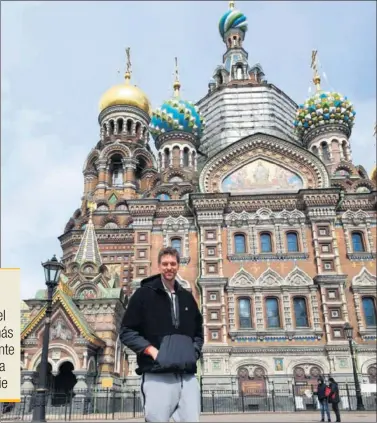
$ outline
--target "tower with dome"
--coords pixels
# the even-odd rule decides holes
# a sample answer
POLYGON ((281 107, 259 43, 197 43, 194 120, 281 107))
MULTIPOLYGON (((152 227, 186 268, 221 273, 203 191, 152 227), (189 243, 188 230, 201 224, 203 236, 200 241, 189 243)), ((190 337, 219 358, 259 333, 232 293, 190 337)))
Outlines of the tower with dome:
MULTIPOLYGON (((157 253, 161 247, 172 245, 182 257, 177 281, 194 295, 203 313, 205 342, 200 362, 200 377, 203 391, 234 391, 241 397, 252 396, 261 410, 266 402, 257 392, 270 392, 272 386, 316 385, 319 375, 333 375, 339 382, 352 380, 352 365, 343 328, 346 321, 353 325, 360 377, 374 384, 376 375, 376 177, 369 177, 363 166, 353 163, 350 138, 353 128, 357 123, 356 106, 342 93, 322 90, 315 51, 311 54, 315 94, 299 105, 267 78, 261 64, 253 62, 247 51, 247 19, 231 0, 217 27, 226 50, 209 78, 208 89, 196 103, 182 97, 177 58, 171 97, 152 107, 147 94, 133 84, 131 54, 128 48, 124 81, 105 92, 100 100, 98 121, 99 139, 88 154, 83 167, 83 194, 59 238, 65 269, 55 295, 49 356, 51 389, 57 391, 68 384, 70 391, 91 401, 93 389, 110 378, 116 391, 126 396, 141 382, 135 372, 136 356, 118 341, 119 326, 129 298, 138 287, 142 279, 157 272, 157 253)), ((31 389, 37 382, 42 343, 45 291, 41 289, 33 299, 25 299, 22 305, 22 387, 31 389)), ((295 397, 304 396, 303 388, 295 388, 295 397)))

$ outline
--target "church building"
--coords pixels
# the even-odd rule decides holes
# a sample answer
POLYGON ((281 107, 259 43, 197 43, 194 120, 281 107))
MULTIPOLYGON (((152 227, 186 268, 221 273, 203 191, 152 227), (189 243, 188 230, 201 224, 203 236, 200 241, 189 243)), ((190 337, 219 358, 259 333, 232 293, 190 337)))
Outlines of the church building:
MULTIPOLYGON (((219 32, 225 48, 220 65, 216 66, 203 97, 196 104, 182 97, 178 66, 172 86, 172 95, 157 108, 153 109, 146 93, 132 83, 130 49, 124 81, 105 92, 99 102, 98 135, 83 165, 83 193, 59 237, 65 269, 53 299, 49 357, 49 383, 52 390, 89 391, 110 377, 115 388, 132 390, 139 384, 135 355, 120 343, 118 333, 128 300, 144 278, 157 273, 157 255, 161 247, 172 246, 180 252, 181 261, 177 282, 193 294, 203 312, 205 341, 198 373, 204 390, 265 390, 272 384, 301 382, 316 384, 319 375, 333 375, 338 381, 353 381, 351 356, 344 330, 346 321, 353 326, 357 365, 361 383, 376 383, 376 172, 370 178, 364 167, 353 162, 350 139, 357 117, 352 101, 339 92, 322 90, 316 51, 312 52, 313 95, 299 105, 268 79, 261 64, 251 62, 245 44, 248 26, 246 17, 231 2, 219 22, 219 32)), ((22 304, 22 389, 31 389, 37 385, 46 310, 46 289, 22 304)))

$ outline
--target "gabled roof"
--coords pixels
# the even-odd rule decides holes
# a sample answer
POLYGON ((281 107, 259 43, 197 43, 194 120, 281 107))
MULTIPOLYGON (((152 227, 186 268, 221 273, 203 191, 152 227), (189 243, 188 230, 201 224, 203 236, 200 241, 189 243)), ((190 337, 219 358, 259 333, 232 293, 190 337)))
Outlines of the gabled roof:
MULTIPOLYGON (((60 283, 53 297, 53 305, 59 302, 67 314, 71 319, 78 329, 83 337, 91 343, 97 346, 101 347, 105 346, 105 342, 96 335, 94 330, 89 325, 86 320, 72 299, 71 292, 65 284, 60 283)), ((45 315, 47 306, 45 305, 39 312, 26 326, 22 331, 21 336, 21 340, 24 340, 36 327, 43 319, 45 315)))

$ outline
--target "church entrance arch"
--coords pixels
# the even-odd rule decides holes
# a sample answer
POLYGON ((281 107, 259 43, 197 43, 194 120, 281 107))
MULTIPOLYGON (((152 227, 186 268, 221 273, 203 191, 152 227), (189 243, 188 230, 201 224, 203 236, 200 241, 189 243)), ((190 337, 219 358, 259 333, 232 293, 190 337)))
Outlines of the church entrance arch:
POLYGON ((307 396, 311 393, 317 391, 318 380, 321 376, 324 380, 324 375, 322 370, 318 365, 300 365, 296 366, 293 370, 295 393, 296 396, 307 396))
POLYGON ((67 403, 70 399, 72 395, 73 388, 77 381, 76 376, 73 374, 74 368, 73 364, 69 361, 64 361, 59 367, 57 376, 55 378, 55 382, 53 400, 53 405, 63 405, 67 403))
POLYGON ((266 396, 266 373, 264 369, 260 366, 244 366, 239 368, 237 373, 239 386, 239 391, 241 395, 246 396, 266 396))
MULTIPOLYGON (((52 372, 52 366, 50 362, 48 362, 47 374, 46 379, 46 384, 47 390, 48 392, 52 392, 54 390, 55 382, 55 378, 52 372)), ((36 386, 39 386, 40 365, 40 363, 39 363, 36 368, 37 377, 36 378, 36 386)))

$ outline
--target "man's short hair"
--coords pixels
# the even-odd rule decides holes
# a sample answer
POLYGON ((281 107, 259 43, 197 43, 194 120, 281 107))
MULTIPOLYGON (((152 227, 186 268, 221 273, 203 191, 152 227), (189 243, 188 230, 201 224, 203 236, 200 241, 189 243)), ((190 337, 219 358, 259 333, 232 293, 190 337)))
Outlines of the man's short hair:
POLYGON ((174 248, 170 247, 166 247, 161 249, 158 255, 158 264, 162 263, 161 262, 162 257, 166 255, 174 256, 176 258, 178 265, 180 262, 180 256, 178 251, 174 248))

